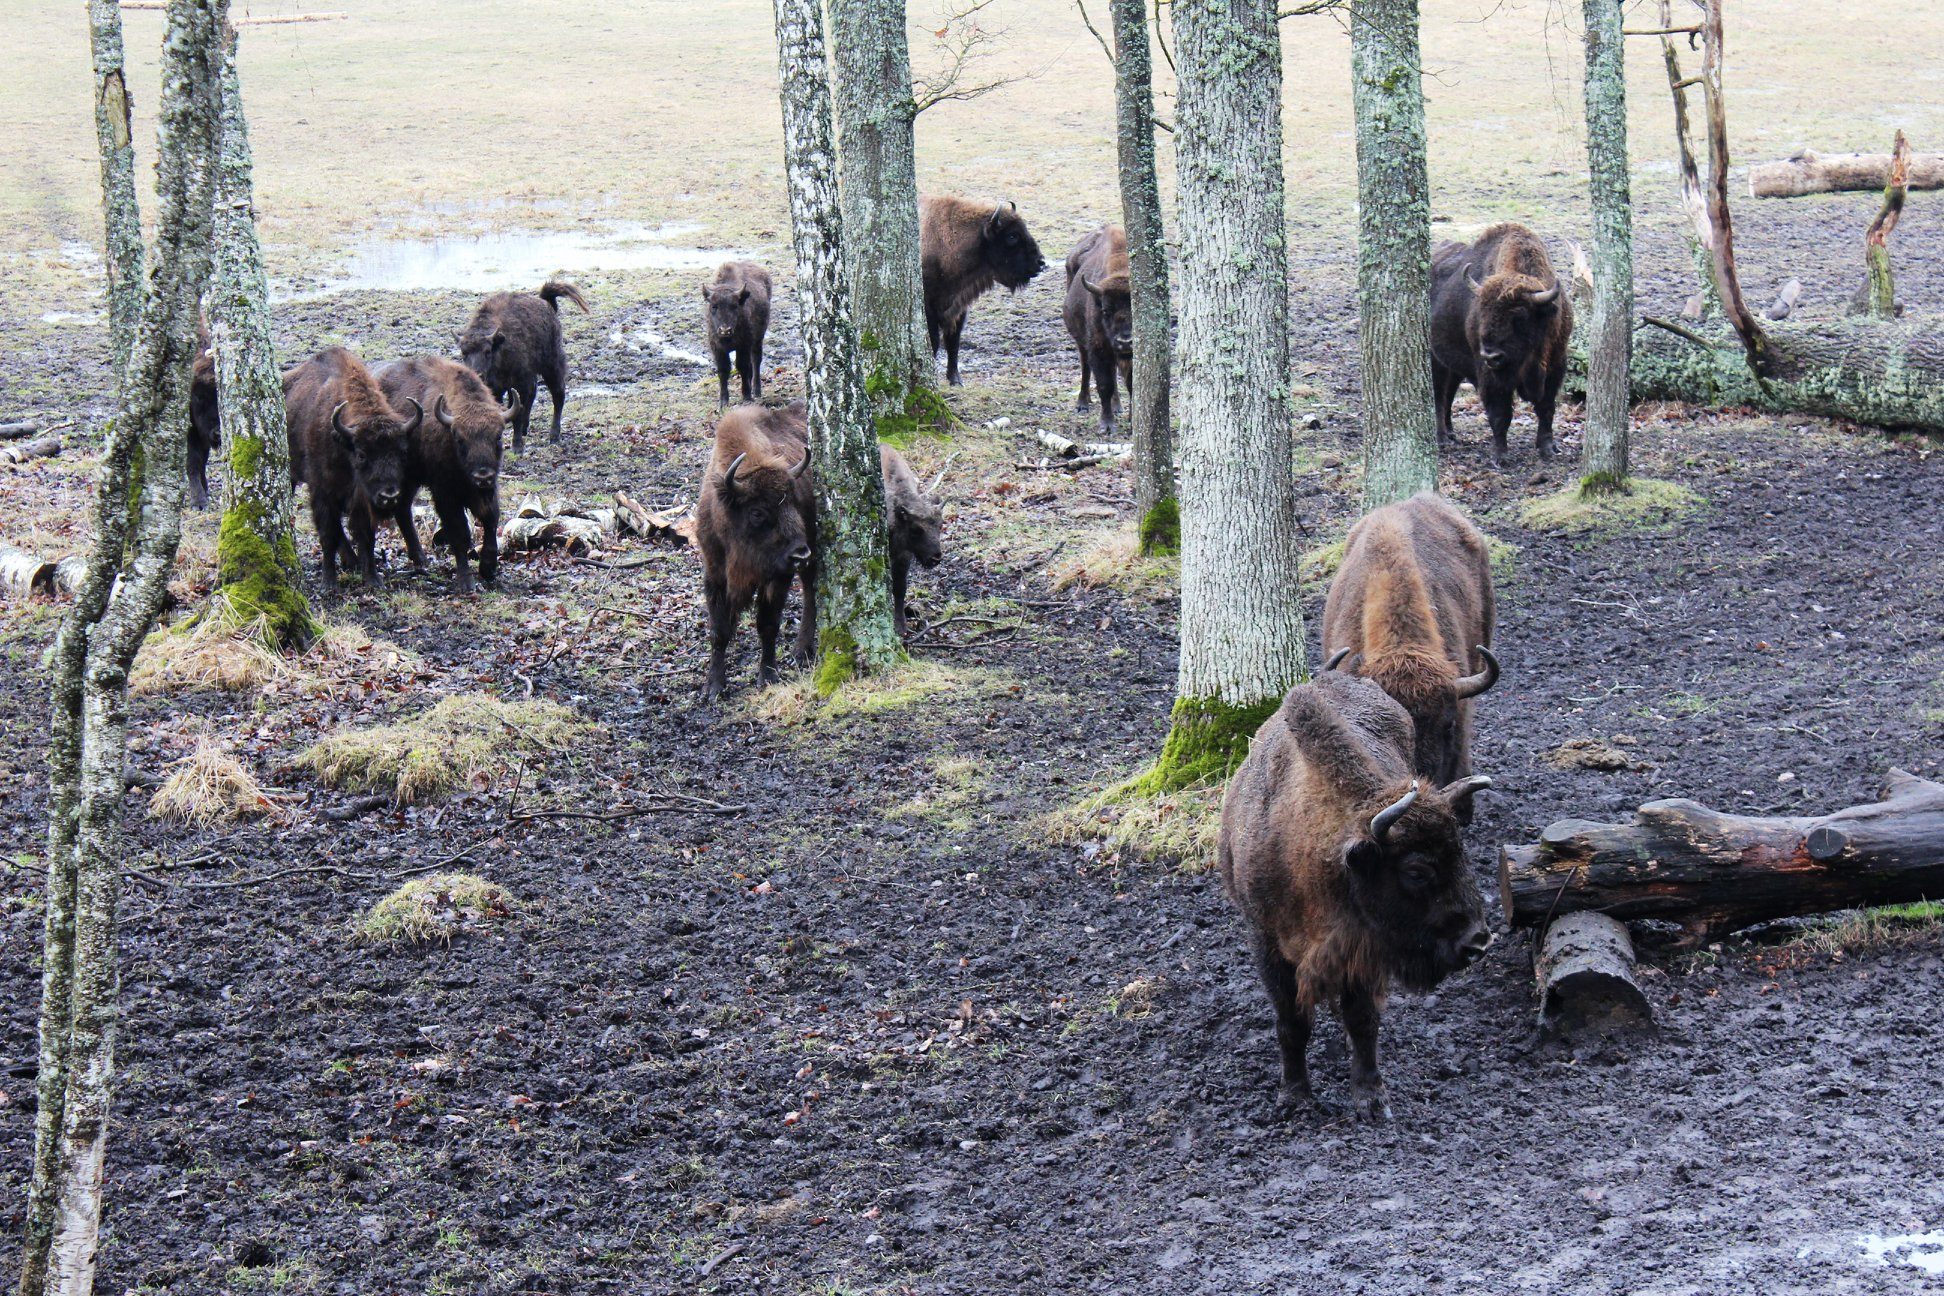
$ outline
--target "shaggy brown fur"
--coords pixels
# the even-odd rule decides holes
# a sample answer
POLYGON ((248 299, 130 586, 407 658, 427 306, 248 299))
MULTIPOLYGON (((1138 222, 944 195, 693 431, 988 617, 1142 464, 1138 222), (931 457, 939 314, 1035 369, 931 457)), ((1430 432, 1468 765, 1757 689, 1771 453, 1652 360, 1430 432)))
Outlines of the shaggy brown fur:
POLYGON ((497 402, 479 377, 464 365, 442 357, 424 355, 382 366, 374 372, 386 397, 397 407, 415 400, 430 413, 411 440, 401 500, 394 516, 419 566, 424 562, 411 510, 419 489, 428 488, 441 525, 435 543, 442 538, 454 554, 457 586, 461 593, 472 591, 470 513, 482 527, 478 578, 491 582, 496 576, 500 509, 497 489, 505 424, 513 409, 497 402))
POLYGON ((1495 599, 1484 537, 1454 507, 1428 491, 1409 500, 1374 511, 1358 523, 1348 538, 1344 559, 1327 595, 1323 621, 1323 650, 1326 658, 1344 649, 1353 654, 1345 666, 1375 681, 1410 714, 1415 726, 1416 770, 1438 784, 1470 773, 1471 697, 1491 686, 1497 676, 1496 665, 1476 648, 1489 650, 1495 625, 1495 599))
POLYGON ((1414 777, 1411 721, 1376 684, 1330 670, 1290 693, 1281 708, 1261 729, 1225 794, 1218 851, 1222 882, 1249 927, 1257 964, 1276 1014, 1285 1095, 1306 1098, 1311 1094, 1306 1055, 1317 1004, 1333 999, 1352 1043, 1352 1089, 1359 1114, 1375 1120, 1389 1115, 1375 1047, 1381 1010, 1392 980, 1422 991, 1479 957, 1487 942, 1482 903, 1465 861, 1456 813, 1486 780, 1464 780, 1442 788, 1414 777), (1380 838, 1374 820, 1409 795, 1413 797, 1380 838))
POLYGON ((942 513, 936 501, 925 491, 901 453, 888 445, 879 447, 889 533, 891 565, 891 588, 896 632, 902 636, 907 631, 906 594, 909 566, 914 559, 929 571, 942 560, 941 533, 942 513))
POLYGON ((1115 425, 1116 376, 1131 389, 1132 326, 1130 273, 1125 232, 1119 225, 1107 225, 1084 236, 1076 245, 1066 261, 1067 287, 1063 318, 1080 356, 1081 374, 1076 409, 1088 408, 1090 378, 1098 385, 1102 432, 1111 434, 1115 425))
POLYGON ((1040 248, 1017 213, 1017 203, 983 204, 952 196, 932 196, 920 200, 921 270, 928 334, 934 356, 943 343, 947 354, 947 382, 959 386, 959 350, 967 311, 972 303, 997 283, 1016 291, 1041 271, 1045 264, 1040 248))
POLYGON ((214 356, 207 324, 199 321, 195 361, 193 367, 190 394, 190 424, 187 440, 186 472, 190 506, 199 510, 208 506, 207 464, 210 455, 220 444, 220 415, 214 356))
POLYGON ((716 366, 719 383, 719 408, 727 407, 732 352, 741 387, 741 399, 746 402, 762 397, 761 360, 770 311, 772 280, 765 268, 748 261, 731 261, 720 266, 711 283, 701 289, 705 303, 704 321, 709 347, 716 366))
POLYGON ((760 649, 759 683, 777 680, 776 643, 791 583, 802 578, 803 612, 796 644, 796 663, 806 665, 813 659, 816 645, 815 554, 816 511, 813 476, 809 468, 805 407, 799 401, 781 410, 745 405, 729 410, 720 420, 700 491, 696 517, 696 541, 703 565, 703 584, 711 631, 711 657, 704 699, 718 698, 726 687, 726 651, 743 610, 755 601, 760 649))
MULTIPOLYGON (((369 371, 350 351, 334 346, 287 371, 283 377, 293 482, 308 485, 313 519, 320 538, 327 591, 336 589, 338 555, 351 552, 340 521, 347 518, 367 585, 382 584, 375 557, 375 533, 380 520, 394 517, 402 498, 405 463, 410 441, 424 418, 424 408, 413 404, 407 414, 393 408, 369 371)), ((408 525, 408 545, 421 563, 416 536, 408 525)))
POLYGON ((560 441, 567 372, 565 341, 558 315, 558 299, 565 296, 586 313, 589 305, 575 285, 551 279, 535 294, 503 292, 492 295, 480 305, 458 341, 463 362, 480 376, 496 399, 511 393, 518 396, 519 407, 513 418, 515 453, 523 452, 531 412, 541 381, 545 383, 552 399, 553 411, 549 442, 560 441))
POLYGON ((1435 393, 1441 441, 1451 437, 1451 406, 1461 382, 1471 381, 1480 396, 1493 434, 1495 462, 1503 463, 1515 394, 1531 402, 1538 425, 1537 448, 1541 455, 1553 454, 1553 418, 1557 396, 1564 379, 1573 318, 1572 303, 1539 237, 1522 225, 1505 223, 1490 227, 1470 246, 1450 242, 1437 249, 1432 266, 1431 339, 1435 393))

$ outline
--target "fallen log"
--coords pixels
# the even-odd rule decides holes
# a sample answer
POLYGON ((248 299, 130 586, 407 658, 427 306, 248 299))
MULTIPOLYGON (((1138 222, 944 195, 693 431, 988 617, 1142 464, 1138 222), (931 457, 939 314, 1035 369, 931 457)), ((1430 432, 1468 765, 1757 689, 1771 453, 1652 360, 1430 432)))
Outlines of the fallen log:
POLYGON ((30 418, 16 421, 0 422, 0 440, 16 440, 34 435, 42 431, 44 424, 39 420, 30 418))
POLYGON ((1634 975, 1635 951, 1625 924, 1604 914, 1584 910, 1564 916, 1549 925, 1534 962, 1540 993, 1540 1029, 1556 1035, 1576 1035, 1591 1032, 1609 1033, 1653 1025, 1652 1010, 1634 975))
POLYGON ((0 589, 12 597, 23 599, 52 589, 58 564, 15 549, 0 546, 0 589))
MULTIPOLYGON (((1786 160, 1754 165, 1749 168, 1749 193, 1755 198, 1782 198, 1834 192, 1884 190, 1889 180, 1893 162, 1891 153, 1822 155, 1806 150, 1786 160)), ((1944 153, 1912 153, 1906 187, 1911 190, 1944 190, 1944 153)))
POLYGON ((0 448, 0 456, 14 463, 20 463, 32 458, 58 456, 63 446, 59 435, 46 435, 0 448))
POLYGON ((1513 928, 1542 926, 1568 914, 1594 910, 1620 920, 1661 919, 1684 925, 1693 933, 1707 938, 1773 919, 1944 897, 1944 785, 1892 769, 1884 800, 1816 818, 1763 818, 1725 814, 1685 799, 1643 804, 1630 824, 1606 824, 1568 818, 1550 825, 1535 845, 1507 844, 1501 850, 1500 883, 1504 912, 1513 928))

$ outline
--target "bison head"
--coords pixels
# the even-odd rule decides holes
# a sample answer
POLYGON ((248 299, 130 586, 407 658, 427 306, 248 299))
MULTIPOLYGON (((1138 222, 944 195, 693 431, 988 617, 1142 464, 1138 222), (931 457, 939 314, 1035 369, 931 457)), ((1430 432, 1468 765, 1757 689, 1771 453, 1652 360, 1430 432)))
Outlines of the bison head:
POLYGON ((1465 860, 1457 814, 1490 779, 1474 775, 1435 790, 1417 780, 1402 788, 1393 787, 1361 812, 1340 851, 1350 900, 1363 926, 1375 934, 1393 974, 1408 987, 1422 992, 1481 957, 1489 943, 1481 897, 1465 860))
POLYGON ((710 284, 701 288, 705 304, 706 327, 711 341, 727 347, 733 343, 738 322, 750 295, 749 289, 739 284, 710 284))
POLYGON ((1098 281, 1082 277, 1082 285, 1095 300, 1105 336, 1115 355, 1122 360, 1131 360, 1133 351, 1130 279, 1125 273, 1113 273, 1098 281))
POLYGON ((461 358, 464 364, 483 380, 492 392, 499 393, 505 386, 498 374, 500 357, 506 343, 505 333, 495 323, 489 322, 483 326, 474 327, 461 334, 458 340, 461 358))
POLYGON ((798 502, 797 485, 810 463, 808 454, 794 467, 747 465, 747 453, 738 454, 724 471, 719 484, 720 497, 729 521, 731 548, 744 556, 744 562, 764 579, 786 579, 807 569, 814 555, 807 520, 798 502))
POLYGON ((1549 283, 1528 275, 1513 273, 1495 273, 1481 282, 1469 266, 1464 273, 1475 297, 1476 345, 1479 361, 1490 370, 1507 373, 1519 370, 1532 355, 1542 350, 1560 306, 1561 287, 1556 277, 1549 283))
POLYGON ((890 500, 891 510, 892 545, 894 549, 901 548, 926 569, 934 568, 942 559, 941 531, 942 527, 942 511, 932 498, 912 492, 902 492, 890 500))
POLYGON ((994 209, 981 228, 980 250, 982 263, 994 276, 997 281, 1009 289, 1016 290, 1024 286, 1046 266, 1037 243, 1018 214, 1016 202, 1003 202, 994 209))
POLYGON ((422 422, 425 411, 416 400, 407 399, 413 411, 409 419, 403 418, 389 406, 381 404, 359 416, 347 418, 347 402, 340 402, 331 413, 333 434, 349 460, 355 484, 379 511, 387 511, 397 506, 402 498, 405 467, 412 441, 422 422))
POLYGON ((461 472, 475 489, 485 495, 496 490, 502 455, 503 428, 519 412, 520 402, 517 393, 508 393, 503 407, 493 408, 480 401, 467 402, 457 415, 443 394, 438 397, 433 412, 435 418, 451 437, 456 461, 461 472))

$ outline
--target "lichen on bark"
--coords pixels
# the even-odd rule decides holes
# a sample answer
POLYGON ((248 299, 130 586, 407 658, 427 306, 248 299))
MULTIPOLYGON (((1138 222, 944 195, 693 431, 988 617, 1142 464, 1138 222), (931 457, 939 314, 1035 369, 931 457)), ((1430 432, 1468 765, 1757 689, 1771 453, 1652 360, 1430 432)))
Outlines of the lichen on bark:
POLYGON ((1609 481, 1624 484, 1629 474, 1630 365, 1633 346, 1633 279, 1631 199, 1628 160, 1622 0, 1584 0, 1586 75, 1584 89, 1593 231, 1590 259, 1594 278, 1592 312, 1586 327, 1587 387, 1583 433, 1583 467, 1589 484, 1609 481))

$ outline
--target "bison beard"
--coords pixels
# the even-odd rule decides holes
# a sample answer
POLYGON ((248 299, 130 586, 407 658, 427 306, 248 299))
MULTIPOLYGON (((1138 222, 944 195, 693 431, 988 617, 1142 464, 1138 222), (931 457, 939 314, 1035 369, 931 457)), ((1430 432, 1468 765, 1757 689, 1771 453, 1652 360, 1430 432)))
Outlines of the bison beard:
POLYGON ((920 201, 921 270, 928 334, 934 357, 942 343, 947 353, 947 384, 959 386, 959 350, 968 307, 996 283, 1015 291, 1025 285, 1045 267, 1044 257, 1013 202, 987 206, 953 196, 926 197, 920 201))
POLYGON ((1378 1064, 1377 1037, 1383 1004, 1392 981, 1423 991, 1480 957, 1488 943, 1479 893, 1465 862, 1456 813, 1490 780, 1473 776, 1439 788, 1413 776, 1412 723, 1400 707, 1371 682, 1330 670, 1291 691, 1277 714, 1264 724, 1224 797, 1218 860, 1225 888, 1247 922, 1259 970, 1276 1013, 1285 1097, 1311 1097, 1306 1055, 1317 1003, 1333 998, 1352 1045, 1352 1091, 1357 1114, 1369 1119, 1388 1118, 1389 1108, 1378 1064))
POLYGON ((696 540, 703 565, 703 582, 710 626, 711 658, 703 698, 714 701, 726 689, 726 651, 743 611, 755 601, 761 654, 758 679, 765 684, 777 681, 776 643, 790 585, 801 576, 805 604, 797 638, 796 662, 807 665, 815 652, 815 495, 809 465, 805 408, 800 401, 780 410, 745 405, 729 411, 720 421, 697 505, 696 540))
MULTIPOLYGON (((338 554, 351 548, 341 524, 347 518, 366 584, 382 584, 375 557, 375 531, 382 519, 395 518, 402 496, 408 446, 424 417, 424 409, 414 401, 408 418, 393 408, 366 367, 346 349, 334 346, 286 372, 283 379, 294 484, 301 482, 309 487, 313 520, 320 538, 326 591, 336 591, 338 554)), ((408 515, 402 532, 415 564, 423 566, 423 554, 408 515)))
POLYGON ((1113 433, 1117 395, 1116 375, 1132 390, 1133 335, 1130 279, 1126 237, 1120 226, 1106 225, 1078 241, 1066 262, 1067 289, 1063 314, 1065 324, 1080 356, 1081 372, 1076 410, 1088 409, 1090 379, 1099 387, 1101 427, 1106 435, 1113 433))
POLYGON ((1452 436, 1451 406, 1461 382, 1471 381, 1484 406, 1494 440, 1494 462, 1503 467, 1515 394, 1532 403, 1538 427, 1536 448, 1543 457, 1553 454, 1553 419, 1557 396, 1565 377, 1567 352, 1573 324, 1572 306, 1539 238, 1524 226, 1508 223, 1489 227, 1472 246, 1450 242, 1437 249, 1432 266, 1431 342, 1434 384, 1441 443, 1452 436))
POLYGON ((532 408, 541 382, 546 384, 554 406, 549 442, 560 441, 566 388, 567 359, 557 302, 563 295, 588 313, 588 303, 576 287, 563 281, 550 280, 535 294, 505 292, 492 295, 480 305, 458 341, 462 360, 483 380, 494 397, 501 400, 510 392, 519 399, 513 420, 515 454, 523 452, 532 408))
POLYGON ((701 289, 705 304, 704 323, 719 382, 719 408, 727 407, 732 352, 741 387, 741 399, 746 402, 762 397, 761 362, 770 309, 772 282, 768 272, 754 263, 738 261, 722 264, 711 283, 701 289))

